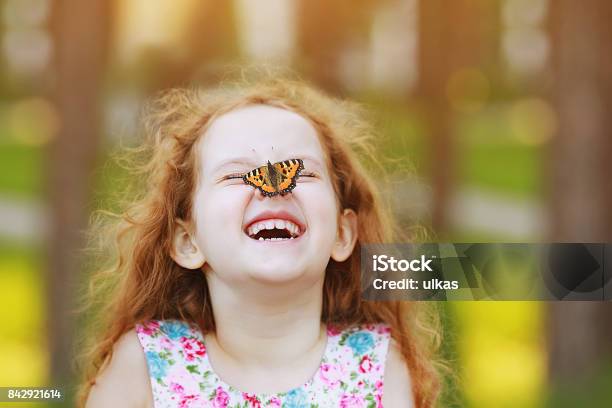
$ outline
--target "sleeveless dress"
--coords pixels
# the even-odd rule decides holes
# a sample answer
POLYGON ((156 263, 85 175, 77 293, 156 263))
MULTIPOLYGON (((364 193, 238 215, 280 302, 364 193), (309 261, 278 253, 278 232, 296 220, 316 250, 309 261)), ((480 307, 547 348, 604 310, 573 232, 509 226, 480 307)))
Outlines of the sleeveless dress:
POLYGON ((178 320, 152 320, 136 325, 137 335, 145 353, 151 382, 155 408, 179 407, 246 408, 382 408, 383 378, 391 330, 386 325, 380 324, 352 328, 340 331, 328 325, 327 332, 328 336, 324 354, 317 372, 303 385, 283 393, 253 394, 242 392, 223 381, 213 370, 209 361, 202 333, 197 326, 178 320))

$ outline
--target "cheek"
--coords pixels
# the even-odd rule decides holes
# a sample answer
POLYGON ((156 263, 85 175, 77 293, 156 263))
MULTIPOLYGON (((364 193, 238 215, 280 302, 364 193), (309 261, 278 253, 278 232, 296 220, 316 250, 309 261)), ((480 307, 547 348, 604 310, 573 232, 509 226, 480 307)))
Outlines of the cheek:
POLYGON ((316 227, 335 237, 337 225, 337 217, 338 211, 335 194, 331 186, 308 184, 305 183, 298 187, 302 190, 295 194, 299 194, 299 200, 303 203, 305 212, 313 227, 316 227))
POLYGON ((194 209, 196 230, 196 235, 199 242, 206 244, 212 241, 218 241, 221 233, 226 234, 236 231, 241 232, 240 228, 245 208, 252 194, 252 190, 247 186, 230 186, 202 192, 196 199, 194 209))

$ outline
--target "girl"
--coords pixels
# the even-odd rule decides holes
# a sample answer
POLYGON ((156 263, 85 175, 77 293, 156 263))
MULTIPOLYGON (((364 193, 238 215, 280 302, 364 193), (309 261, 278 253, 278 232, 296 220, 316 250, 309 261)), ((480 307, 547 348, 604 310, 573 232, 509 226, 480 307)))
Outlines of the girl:
POLYGON ((223 86, 215 91, 172 90, 154 102, 147 118, 149 143, 139 150, 147 155, 140 174, 145 187, 119 220, 115 228, 117 260, 92 283, 109 302, 99 315, 104 316, 102 337, 85 358, 89 363, 79 403, 92 408, 113 406, 136 407, 433 407, 440 383, 431 358, 438 332, 425 326, 415 303, 371 302, 360 300, 359 244, 393 241, 392 225, 374 186, 355 157, 358 150, 368 155, 371 131, 354 105, 328 97, 300 82, 269 78, 223 86), (110 291, 94 282, 111 282, 110 291), (267 178, 246 180, 267 172, 267 178), (286 189, 279 194, 281 181, 286 189))

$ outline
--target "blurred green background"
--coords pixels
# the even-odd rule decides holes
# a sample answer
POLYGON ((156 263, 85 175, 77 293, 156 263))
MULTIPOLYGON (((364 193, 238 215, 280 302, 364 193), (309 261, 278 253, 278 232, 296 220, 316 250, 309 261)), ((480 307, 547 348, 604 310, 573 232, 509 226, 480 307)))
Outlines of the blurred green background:
MULTIPOLYGON (((451 242, 609 241, 612 234, 612 198, 610 154, 612 150, 612 58, 611 3, 607 1, 533 0, 245 0, 225 1, 199 0, 1 0, 0 161, 0 386, 63 385, 68 393, 67 407, 75 380, 72 364, 74 341, 80 325, 72 310, 77 292, 90 273, 79 253, 88 216, 94 208, 107 208, 123 171, 107 159, 119 142, 135 143, 139 130, 138 115, 143 103, 157 91, 175 86, 216 85, 229 68, 258 62, 287 67, 333 95, 359 100, 371 111, 381 138, 376 144, 387 165, 391 183, 383 187, 403 227, 424 224, 433 231, 432 240, 451 242)), ((612 407, 612 310, 609 304, 525 302, 450 302, 440 305, 446 330, 442 353, 458 376, 443 395, 441 406, 492 407, 612 407)))

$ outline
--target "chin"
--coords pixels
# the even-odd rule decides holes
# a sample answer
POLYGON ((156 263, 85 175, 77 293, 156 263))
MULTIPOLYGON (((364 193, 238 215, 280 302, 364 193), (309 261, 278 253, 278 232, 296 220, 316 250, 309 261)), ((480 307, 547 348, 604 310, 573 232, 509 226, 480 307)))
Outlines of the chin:
POLYGON ((322 279, 324 275, 324 271, 316 273, 299 268, 287 268, 285 262, 282 266, 267 265, 256 269, 252 269, 248 271, 249 278, 255 281, 268 284, 285 284, 300 281, 303 286, 303 280, 314 282, 318 279, 322 279))

